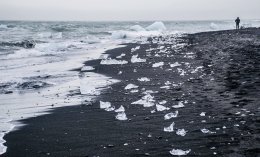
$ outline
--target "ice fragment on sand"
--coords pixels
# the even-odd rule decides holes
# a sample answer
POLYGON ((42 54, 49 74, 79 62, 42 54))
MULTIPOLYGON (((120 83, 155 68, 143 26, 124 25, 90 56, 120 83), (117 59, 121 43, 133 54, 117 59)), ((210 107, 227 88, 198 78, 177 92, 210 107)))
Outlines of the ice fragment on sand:
POLYGON ((164 127, 164 131, 167 132, 173 132, 174 131, 174 127, 175 123, 174 122, 168 127, 164 127))
POLYGON ((143 78, 138 78, 138 81, 143 82, 149 82, 150 80, 150 79, 146 77, 141 77, 143 78))
POLYGON ((201 132, 205 134, 212 134, 217 132, 213 132, 209 130, 204 128, 205 129, 201 129, 201 132))
POLYGON ((172 112, 165 115, 164 118, 166 120, 168 120, 172 118, 176 118, 178 115, 178 111, 175 111, 175 113, 172 113, 172 112))
POLYGON ((128 62, 129 61, 122 60, 108 59, 104 60, 102 60, 100 64, 105 65, 111 65, 122 64, 120 65, 124 64, 127 64, 128 62))
POLYGON ((110 106, 112 107, 105 108, 105 112, 106 111, 110 112, 115 110, 115 106, 110 106))
POLYGON ((191 150, 190 149, 185 151, 184 150, 176 149, 172 149, 170 152, 170 154, 177 156, 185 155, 189 154, 191 150))
POLYGON ((156 107, 157 111, 163 111, 171 109, 169 108, 168 108, 162 105, 157 104, 156 107))
POLYGON ((159 63, 155 63, 151 66, 155 68, 158 67, 162 67, 164 64, 164 62, 157 62, 159 63))
POLYGON ((183 102, 180 101, 178 104, 179 105, 174 105, 171 107, 176 108, 183 108, 184 106, 183 102))
POLYGON ((116 119, 123 121, 128 119, 125 113, 126 112, 120 112, 116 115, 116 119))
POLYGON ((128 84, 125 88, 125 90, 134 89, 134 88, 138 88, 139 87, 133 84, 128 84))
POLYGON ((136 89, 133 90, 131 90, 130 93, 138 93, 140 91, 136 89))
POLYGON ((131 51, 132 52, 136 51, 140 49, 140 46, 135 47, 137 48, 132 48, 131 51))
POLYGON ((106 102, 100 101, 100 107, 101 109, 105 109, 107 111, 112 111, 116 108, 113 106, 112 107, 110 102, 106 102))
POLYGON ((180 76, 184 76, 186 72, 182 69, 181 68, 177 68, 177 69, 180 74, 180 76))
POLYGON ((118 109, 115 110, 115 112, 125 112, 125 108, 121 105, 118 109))
POLYGON ((187 131, 184 130, 186 129, 178 129, 176 133, 177 135, 184 136, 186 135, 187 131))
POLYGON ((145 107, 151 107, 155 105, 154 101, 155 103, 154 97, 149 94, 146 95, 141 98, 143 99, 141 99, 130 104, 136 104, 143 105, 145 107))
POLYGON ((206 112, 201 112, 200 116, 205 116, 206 114, 206 112))
POLYGON ((168 102, 164 100, 162 101, 160 101, 159 104, 162 105, 166 104, 168 102))
POLYGON ((170 64, 170 66, 171 68, 180 66, 182 65, 177 62, 173 63, 175 64, 170 64))
POLYGON ((132 64, 133 63, 137 63, 146 62, 146 59, 144 59, 138 58, 138 55, 133 55, 131 59, 132 64))
POLYGON ((87 71, 95 70, 95 68, 91 66, 85 66, 81 68, 81 70, 82 72, 87 71))
POLYGON ((123 57, 127 55, 123 53, 121 55, 116 57, 118 59, 122 58, 123 57))

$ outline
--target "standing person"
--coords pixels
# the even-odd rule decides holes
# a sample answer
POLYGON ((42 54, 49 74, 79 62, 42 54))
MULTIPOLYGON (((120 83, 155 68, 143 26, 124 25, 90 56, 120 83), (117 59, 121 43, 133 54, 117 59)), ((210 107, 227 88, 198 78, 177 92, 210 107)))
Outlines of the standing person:
POLYGON ((236 25, 236 29, 239 29, 240 19, 238 16, 236 20, 235 19, 236 25))

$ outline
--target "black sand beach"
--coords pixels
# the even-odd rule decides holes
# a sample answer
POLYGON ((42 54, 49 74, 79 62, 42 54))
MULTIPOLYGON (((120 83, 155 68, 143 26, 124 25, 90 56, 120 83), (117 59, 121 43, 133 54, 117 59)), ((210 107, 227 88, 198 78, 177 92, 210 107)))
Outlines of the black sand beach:
MULTIPOLYGON (((77 106, 54 109, 50 114, 21 121, 27 125, 16 131, 11 132, 5 136, 8 148, 3 157, 31 157, 46 156, 61 157, 70 156, 107 157, 172 156, 169 152, 173 149, 190 150, 187 156, 195 156, 260 157, 260 151, 260 29, 255 28, 250 29, 209 32, 187 35, 177 38, 169 36, 150 38, 146 44, 137 43, 129 44, 125 47, 107 51, 112 59, 125 60, 130 63, 122 65, 101 65, 99 60, 84 63, 96 68, 95 72, 106 75, 121 81, 102 93, 92 105, 81 104, 77 106), (151 94, 156 102, 167 101, 164 105, 170 109, 151 113, 156 107, 145 107, 132 103, 142 98, 148 90, 154 91, 151 94), (120 121, 115 119, 116 113, 100 110, 99 101, 110 102, 117 108, 122 105, 126 108, 127 121, 120 121), (147 59, 145 63, 131 63, 131 57, 138 54, 140 58, 147 59), (169 120, 164 120, 164 114, 177 111, 179 113, 177 117, 169 120), (132 93, 124 88, 129 84, 134 84, 138 86, 138 92, 132 93), (163 128, 168 126, 175 121, 174 132, 165 132, 163 128), (185 129, 188 133, 183 137, 176 134, 177 129, 185 129), (163 62, 164 66, 152 67, 153 63, 163 62), (137 81, 142 77, 146 77, 151 80, 147 82, 137 81), (185 107, 171 107, 181 102, 185 107), (120 59, 115 58, 123 53, 127 54, 120 59), (140 46, 136 51, 131 52, 131 49, 140 46), (180 64, 172 65, 177 62, 180 64)), ((79 71, 80 75, 85 74, 79 71)))

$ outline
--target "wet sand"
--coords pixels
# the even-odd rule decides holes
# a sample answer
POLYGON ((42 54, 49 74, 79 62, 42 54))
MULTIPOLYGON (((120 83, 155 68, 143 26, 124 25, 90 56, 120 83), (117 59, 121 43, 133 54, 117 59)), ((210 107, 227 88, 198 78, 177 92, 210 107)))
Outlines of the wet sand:
MULTIPOLYGON (((78 106, 60 108, 53 110, 51 114, 21 121, 26 124, 21 130, 13 131, 5 136, 7 151, 3 156, 29 157, 42 156, 98 156, 102 157, 127 156, 173 156, 169 153, 172 149, 191 150, 186 156, 219 156, 238 157, 242 156, 255 157, 260 156, 260 79, 260 29, 253 28, 238 31, 232 30, 228 31, 208 32, 188 35, 178 38, 167 36, 148 39, 148 42, 142 44, 138 43, 128 44, 124 47, 107 51, 111 59, 126 60, 129 64, 117 65, 100 65, 101 60, 89 61, 84 64, 95 67, 95 72, 109 76, 122 81, 113 85, 102 93, 95 102, 82 104, 78 106), (115 117, 118 113, 101 110, 99 101, 110 102, 117 108, 124 106, 128 121, 119 121, 115 117), (154 104, 164 101, 168 101, 163 106, 168 109, 159 112, 155 106, 147 107, 137 104, 131 104, 145 97, 148 90, 153 91, 150 95, 154 97, 154 104), (146 59, 146 62, 136 63, 130 63, 132 56, 138 54, 139 58, 146 59), (178 111, 178 116, 169 120, 164 120, 165 114, 178 111), (165 132, 163 127, 168 127, 173 121, 175 124, 173 132, 165 132), (124 89, 130 83, 138 86, 138 91, 124 89), (176 135, 177 129, 185 129, 187 132, 185 136, 176 135), (146 77, 151 80, 147 82, 138 81, 142 77, 146 77), (154 67, 156 63, 164 62, 163 66, 154 67), (118 58, 123 52, 127 55, 118 58), (183 107, 175 105, 182 103, 183 107), (132 49, 140 46, 140 49, 132 49)), ((81 71, 79 75, 85 75, 81 71)), ((74 92, 75 95, 80 93, 74 92)))

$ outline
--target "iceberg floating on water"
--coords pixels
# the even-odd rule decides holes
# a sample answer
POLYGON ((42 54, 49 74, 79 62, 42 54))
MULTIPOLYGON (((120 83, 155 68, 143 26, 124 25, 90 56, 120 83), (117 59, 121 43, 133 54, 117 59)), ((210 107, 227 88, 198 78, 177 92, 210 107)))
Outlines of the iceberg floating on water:
POLYGON ((163 22, 156 22, 152 24, 146 28, 146 30, 151 31, 165 31, 166 29, 166 28, 163 22))
POLYGON ((130 30, 135 31, 146 31, 144 28, 139 25, 135 25, 131 27, 130 26, 130 30))

